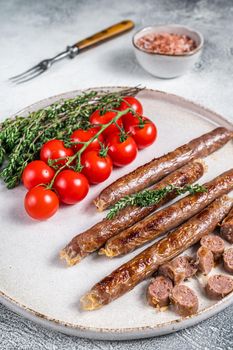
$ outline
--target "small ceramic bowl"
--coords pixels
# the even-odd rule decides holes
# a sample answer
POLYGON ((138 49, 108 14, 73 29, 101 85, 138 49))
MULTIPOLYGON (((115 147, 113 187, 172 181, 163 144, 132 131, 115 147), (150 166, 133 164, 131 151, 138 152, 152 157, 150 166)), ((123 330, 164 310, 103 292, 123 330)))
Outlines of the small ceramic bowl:
POLYGON ((142 29, 135 33, 133 37, 133 44, 136 56, 139 63, 146 71, 153 75, 157 77, 164 78, 172 78, 180 76, 186 73, 194 64, 199 58, 204 44, 204 39, 201 33, 188 27, 179 25, 167 25, 165 26, 152 26, 146 27, 142 29), (175 34, 186 35, 192 39, 196 42, 196 48, 192 51, 179 55, 172 55, 149 52, 139 47, 138 47, 136 43, 138 39, 147 34, 151 34, 152 33, 171 33, 175 34))

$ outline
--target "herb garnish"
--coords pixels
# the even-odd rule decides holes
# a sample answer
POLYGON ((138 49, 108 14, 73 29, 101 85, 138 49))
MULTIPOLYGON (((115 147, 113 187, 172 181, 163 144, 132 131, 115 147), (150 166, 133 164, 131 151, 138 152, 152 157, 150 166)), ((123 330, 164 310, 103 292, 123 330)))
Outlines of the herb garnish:
POLYGON ((129 206, 134 206, 145 207, 150 206, 156 204, 162 200, 168 194, 174 191, 178 194, 183 194, 187 192, 191 194, 201 192, 205 192, 206 188, 204 186, 197 184, 192 185, 187 185, 183 187, 178 187, 173 185, 169 185, 157 190, 144 190, 140 192, 130 195, 124 197, 119 200, 109 211, 107 215, 107 219, 113 219, 119 212, 121 210, 129 206))

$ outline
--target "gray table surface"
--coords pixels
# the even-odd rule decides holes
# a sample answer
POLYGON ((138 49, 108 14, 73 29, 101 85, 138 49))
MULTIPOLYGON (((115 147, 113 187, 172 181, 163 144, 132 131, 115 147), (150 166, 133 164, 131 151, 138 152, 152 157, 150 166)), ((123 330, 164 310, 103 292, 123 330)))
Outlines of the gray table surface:
MULTIPOLYGON (((192 1, 184 0, 133 0, 111 0, 48 0, 33 1, 27 0, 0 0, 0 120, 22 108, 45 97, 71 90, 96 86, 131 85, 141 84, 145 86, 178 94, 202 104, 232 119, 233 100, 232 96, 233 58, 233 1, 201 0, 192 1), (77 57, 76 59, 58 64, 54 69, 35 80, 20 86, 14 86, 7 81, 8 77, 35 64, 38 60, 54 54, 83 37, 125 18, 134 20, 137 28, 151 24, 182 23, 196 28, 204 34, 205 42, 204 52, 200 61, 189 73, 179 79, 167 80, 159 80, 149 75, 138 66, 131 47, 131 33, 127 34, 77 57)), ((107 342, 75 338, 47 330, 7 310, 4 306, 0 305, 0 349, 8 350, 19 349, 113 349, 178 349, 233 349, 232 319, 233 315, 233 306, 197 326, 170 335, 138 341, 118 342, 107 342)))

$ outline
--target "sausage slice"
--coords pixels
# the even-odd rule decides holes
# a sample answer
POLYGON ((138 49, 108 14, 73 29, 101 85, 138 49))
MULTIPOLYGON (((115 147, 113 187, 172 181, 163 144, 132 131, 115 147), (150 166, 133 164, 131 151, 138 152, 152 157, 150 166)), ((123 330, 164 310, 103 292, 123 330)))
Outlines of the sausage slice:
POLYGON ((147 291, 147 298, 148 302, 151 306, 160 308, 163 307, 168 306, 170 302, 169 296, 173 288, 173 284, 171 280, 169 278, 162 276, 157 276, 149 285, 147 291))
POLYGON ((230 277, 222 275, 214 275, 209 278, 205 288, 208 297, 212 299, 221 299, 233 291, 233 279, 230 277))
POLYGON ((233 210, 231 210, 229 214, 223 221, 221 225, 220 234, 221 232, 222 237, 228 241, 229 243, 233 243, 233 210))
POLYGON ((178 284, 182 282, 186 279, 194 275, 197 271, 197 269, 192 262, 193 262, 193 260, 190 256, 184 255, 186 256, 181 256, 177 257, 159 267, 159 274, 163 275, 171 279, 174 283, 174 284, 178 284))
POLYGON ((223 261, 224 269, 228 272, 233 273, 233 248, 230 248, 226 250, 225 251, 223 255, 223 261))
POLYGON ((224 241, 218 236, 214 235, 210 234, 212 235, 207 235, 203 237, 202 238, 200 242, 201 246, 202 246, 208 249, 213 253, 214 257, 215 260, 219 259, 222 255, 224 251, 224 241))
POLYGON ((179 315, 184 316, 189 316, 196 313, 198 310, 198 299, 196 295, 193 290, 188 287, 184 285, 176 285, 173 289, 170 297, 171 301, 174 306, 175 310, 179 315))
POLYGON ((209 273, 212 269, 214 266, 214 257, 212 251, 205 247, 206 246, 202 246, 198 249, 197 254, 197 260, 198 270, 204 274, 205 275, 209 274, 209 273))

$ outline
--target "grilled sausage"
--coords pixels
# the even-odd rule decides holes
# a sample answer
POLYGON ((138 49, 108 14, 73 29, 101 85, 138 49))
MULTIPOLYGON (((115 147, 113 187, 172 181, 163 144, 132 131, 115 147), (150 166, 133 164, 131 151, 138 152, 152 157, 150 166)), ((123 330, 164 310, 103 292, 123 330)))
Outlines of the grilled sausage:
POLYGON ((156 308, 160 308, 168 306, 170 302, 169 295, 170 295, 173 288, 173 284, 171 280, 169 278, 162 276, 157 276, 149 285, 147 291, 147 298, 148 302, 151 306, 156 308))
POLYGON ((230 273, 233 273, 233 248, 230 248, 226 250, 225 251, 223 255, 223 265, 225 270, 230 273))
POLYGON ((170 279, 175 283, 173 284, 178 284, 182 282, 192 276, 197 272, 197 268, 193 265, 193 260, 190 256, 184 255, 185 256, 181 256, 177 257, 161 266, 160 267, 158 272, 162 275, 169 278, 170 279))
POLYGON ((209 278, 205 287, 205 289, 207 296, 211 299, 221 299, 233 291, 233 279, 227 276, 221 275, 214 275, 209 278))
POLYGON ((202 246, 198 249, 197 254, 197 260, 198 270, 205 275, 209 274, 212 269, 214 266, 214 257, 212 251, 207 248, 203 246, 202 246))
POLYGON ((228 242, 232 244, 233 242, 233 210, 231 210, 231 211, 227 217, 224 220, 221 225, 221 227, 220 232, 222 237, 228 241, 228 242))
POLYGON ((219 127, 210 132, 203 135, 178 148, 171 152, 158 158, 153 159, 151 162, 139 167, 132 172, 120 178, 103 190, 94 201, 97 208, 101 211, 109 207, 118 201, 122 197, 142 190, 150 186, 168 174, 194 159, 205 157, 219 149, 229 141, 233 136, 233 132, 221 127, 219 127))
POLYGON ((109 275, 96 284, 88 293, 81 298, 81 303, 84 310, 92 310, 97 309, 119 297, 132 289, 143 280, 158 270, 159 266, 165 263, 181 253, 191 246, 199 241, 201 237, 213 231, 217 225, 228 213, 232 206, 232 199, 226 196, 222 196, 216 200, 201 212, 189 220, 167 236, 154 244, 118 268, 109 275))
MULTIPOLYGON (((170 200, 176 197, 177 193, 175 191, 168 194, 160 203, 146 207, 139 207, 135 206, 127 207, 120 212, 115 218, 111 219, 106 218, 89 229, 75 236, 69 244, 61 251, 60 256, 67 261, 68 265, 73 265, 79 262, 83 258, 89 254, 97 250, 111 237, 142 219, 161 206, 170 200)), ((168 176, 152 187, 152 189, 159 189, 171 184, 182 187, 186 185, 194 182, 202 176, 204 172, 204 167, 203 162, 195 161, 184 166, 168 176)))
POLYGON ((156 212, 108 240, 104 248, 101 249, 100 254, 104 254, 110 257, 112 257, 127 253, 166 232, 176 227, 183 222, 200 211, 215 199, 221 195, 225 194, 233 189, 233 168, 209 182, 205 184, 206 192, 193 194, 183 198, 166 208, 156 212))
POLYGON ((176 312, 181 316, 189 316, 196 313, 198 310, 198 299, 196 295, 192 289, 184 285, 176 285, 173 289, 170 298, 176 312))
POLYGON ((213 235, 209 235, 202 237, 202 238, 200 242, 201 246, 205 247, 210 250, 213 254, 215 260, 218 260, 222 255, 225 249, 224 242, 219 236, 213 235))

